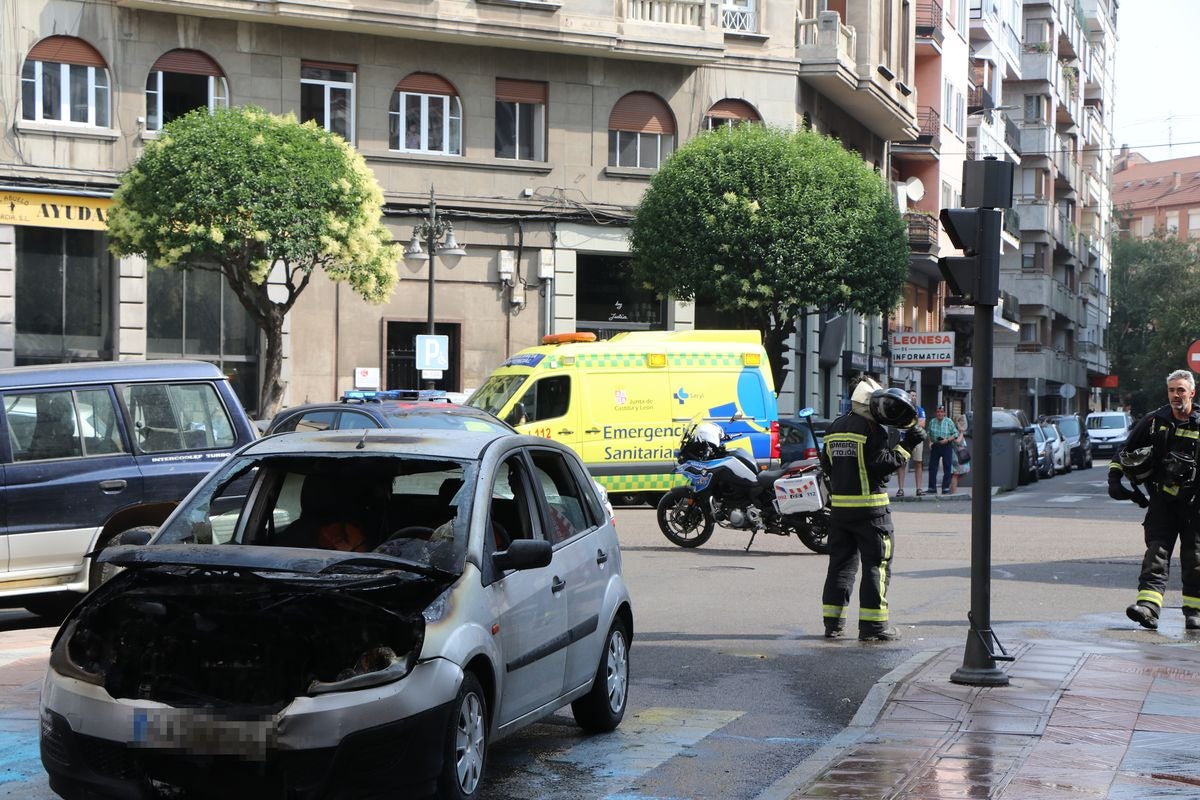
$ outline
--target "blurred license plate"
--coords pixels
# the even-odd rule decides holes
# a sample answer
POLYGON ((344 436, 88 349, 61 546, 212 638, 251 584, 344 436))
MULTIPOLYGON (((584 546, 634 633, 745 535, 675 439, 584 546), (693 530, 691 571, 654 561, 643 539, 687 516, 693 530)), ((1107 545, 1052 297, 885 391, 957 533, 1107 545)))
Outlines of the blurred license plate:
POLYGON ((208 711, 188 709, 147 709, 134 711, 130 743, 137 747, 174 750, 203 755, 234 755, 259 760, 264 759, 268 748, 274 746, 276 731, 274 719, 237 720, 220 717, 208 711))

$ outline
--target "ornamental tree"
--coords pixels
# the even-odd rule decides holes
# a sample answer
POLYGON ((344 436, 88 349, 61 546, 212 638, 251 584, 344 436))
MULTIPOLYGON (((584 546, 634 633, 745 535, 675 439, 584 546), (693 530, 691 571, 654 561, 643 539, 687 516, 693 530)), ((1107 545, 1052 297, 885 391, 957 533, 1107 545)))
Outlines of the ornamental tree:
POLYGON ((895 308, 908 273, 907 228, 889 196, 884 180, 858 157, 832 138, 809 131, 792 132, 755 125, 743 125, 702 134, 681 147, 655 174, 635 214, 631 237, 634 276, 661 295, 710 304, 718 311, 732 316, 742 328, 761 330, 778 388, 785 378, 784 355, 788 337, 796 331, 795 318, 808 308, 881 314, 895 308))
POLYGON ((334 281, 344 281, 369 303, 385 302, 397 281, 395 247, 381 219, 383 197, 380 187, 361 156, 345 140, 310 123, 299 124, 292 115, 276 117, 255 106, 215 110, 198 109, 167 124, 157 140, 148 143, 144 153, 122 176, 108 224, 110 248, 115 255, 143 255, 150 268, 215 271, 223 276, 266 339, 258 413, 267 418, 276 411, 286 385, 281 380, 283 320, 319 268, 334 281))

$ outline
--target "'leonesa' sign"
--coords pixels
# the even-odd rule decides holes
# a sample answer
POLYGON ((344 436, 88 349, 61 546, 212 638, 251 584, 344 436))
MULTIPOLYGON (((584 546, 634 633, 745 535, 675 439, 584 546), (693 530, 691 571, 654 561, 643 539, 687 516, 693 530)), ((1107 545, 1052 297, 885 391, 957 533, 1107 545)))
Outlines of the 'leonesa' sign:
POLYGON ((893 365, 914 367, 935 366, 954 366, 955 332, 908 332, 908 333, 891 333, 891 353, 893 365))

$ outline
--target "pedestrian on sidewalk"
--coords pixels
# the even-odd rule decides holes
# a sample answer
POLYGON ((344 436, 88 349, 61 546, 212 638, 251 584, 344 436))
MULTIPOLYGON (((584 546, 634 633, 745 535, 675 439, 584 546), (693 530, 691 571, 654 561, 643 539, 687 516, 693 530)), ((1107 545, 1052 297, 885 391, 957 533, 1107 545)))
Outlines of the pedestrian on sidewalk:
POLYGON ((1169 403, 1142 418, 1133 428, 1126 443, 1110 464, 1107 494, 1116 500, 1131 499, 1147 509, 1143 524, 1146 549, 1139 577, 1136 601, 1126 609, 1127 617, 1148 629, 1157 629, 1175 543, 1179 541, 1183 591, 1182 605, 1186 630, 1200 630, 1200 518, 1195 507, 1197 475, 1196 465, 1200 441, 1200 414, 1194 405, 1195 381, 1191 371, 1177 369, 1167 377, 1169 403), (1121 483, 1122 476, 1129 477, 1135 488, 1131 491, 1121 483), (1139 483, 1145 485, 1149 493, 1148 503, 1137 487, 1139 483))
POLYGON ((966 415, 959 413, 953 419, 959 435, 952 448, 952 472, 950 488, 950 494, 956 494, 958 487, 959 476, 966 474, 970 471, 970 462, 964 458, 969 458, 969 453, 965 453, 965 435, 967 428, 966 415))
MULTIPOLYGON (((927 446, 925 441, 915 445, 911 453, 910 461, 914 473, 915 495, 920 497, 925 493, 922 489, 923 467, 927 446)), ((908 394, 910 400, 916 408, 917 416, 916 425, 923 429, 926 427, 926 413, 922 406, 918 404, 916 392, 910 390, 908 394)), ((897 472, 897 486, 896 497, 904 497, 905 478, 907 467, 901 467, 897 472)))
POLYGON ((860 560, 863 570, 859 594, 859 640, 864 641, 892 641, 900 635, 890 624, 886 594, 891 572, 893 526, 891 521, 887 483, 892 473, 905 465, 913 448, 925 439, 925 431, 916 424, 916 409, 906 393, 897 388, 885 390, 865 376, 852 392, 851 411, 833 421, 825 434, 823 459, 830 477, 830 519, 828 537, 829 564, 823 591, 823 619, 826 639, 840 638, 844 634, 845 620, 860 560), (906 429, 898 444, 889 449, 886 426, 906 429))
POLYGON ((930 443, 930 457, 928 470, 929 478, 927 491, 931 494, 937 494, 939 465, 942 471, 942 491, 947 494, 951 488, 953 449, 954 443, 958 440, 960 435, 957 427, 953 421, 947 417, 945 405, 938 405, 935 412, 935 418, 928 424, 928 435, 930 443))

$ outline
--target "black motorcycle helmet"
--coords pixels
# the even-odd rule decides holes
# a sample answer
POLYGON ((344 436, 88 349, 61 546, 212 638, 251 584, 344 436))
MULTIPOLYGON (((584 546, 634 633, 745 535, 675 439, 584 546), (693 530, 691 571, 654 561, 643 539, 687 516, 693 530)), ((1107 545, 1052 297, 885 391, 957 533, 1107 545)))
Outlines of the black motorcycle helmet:
POLYGON ((907 393, 900 389, 894 387, 887 389, 883 389, 873 392, 870 399, 870 408, 872 416, 879 424, 900 428, 910 428, 917 422, 917 412, 907 393))

